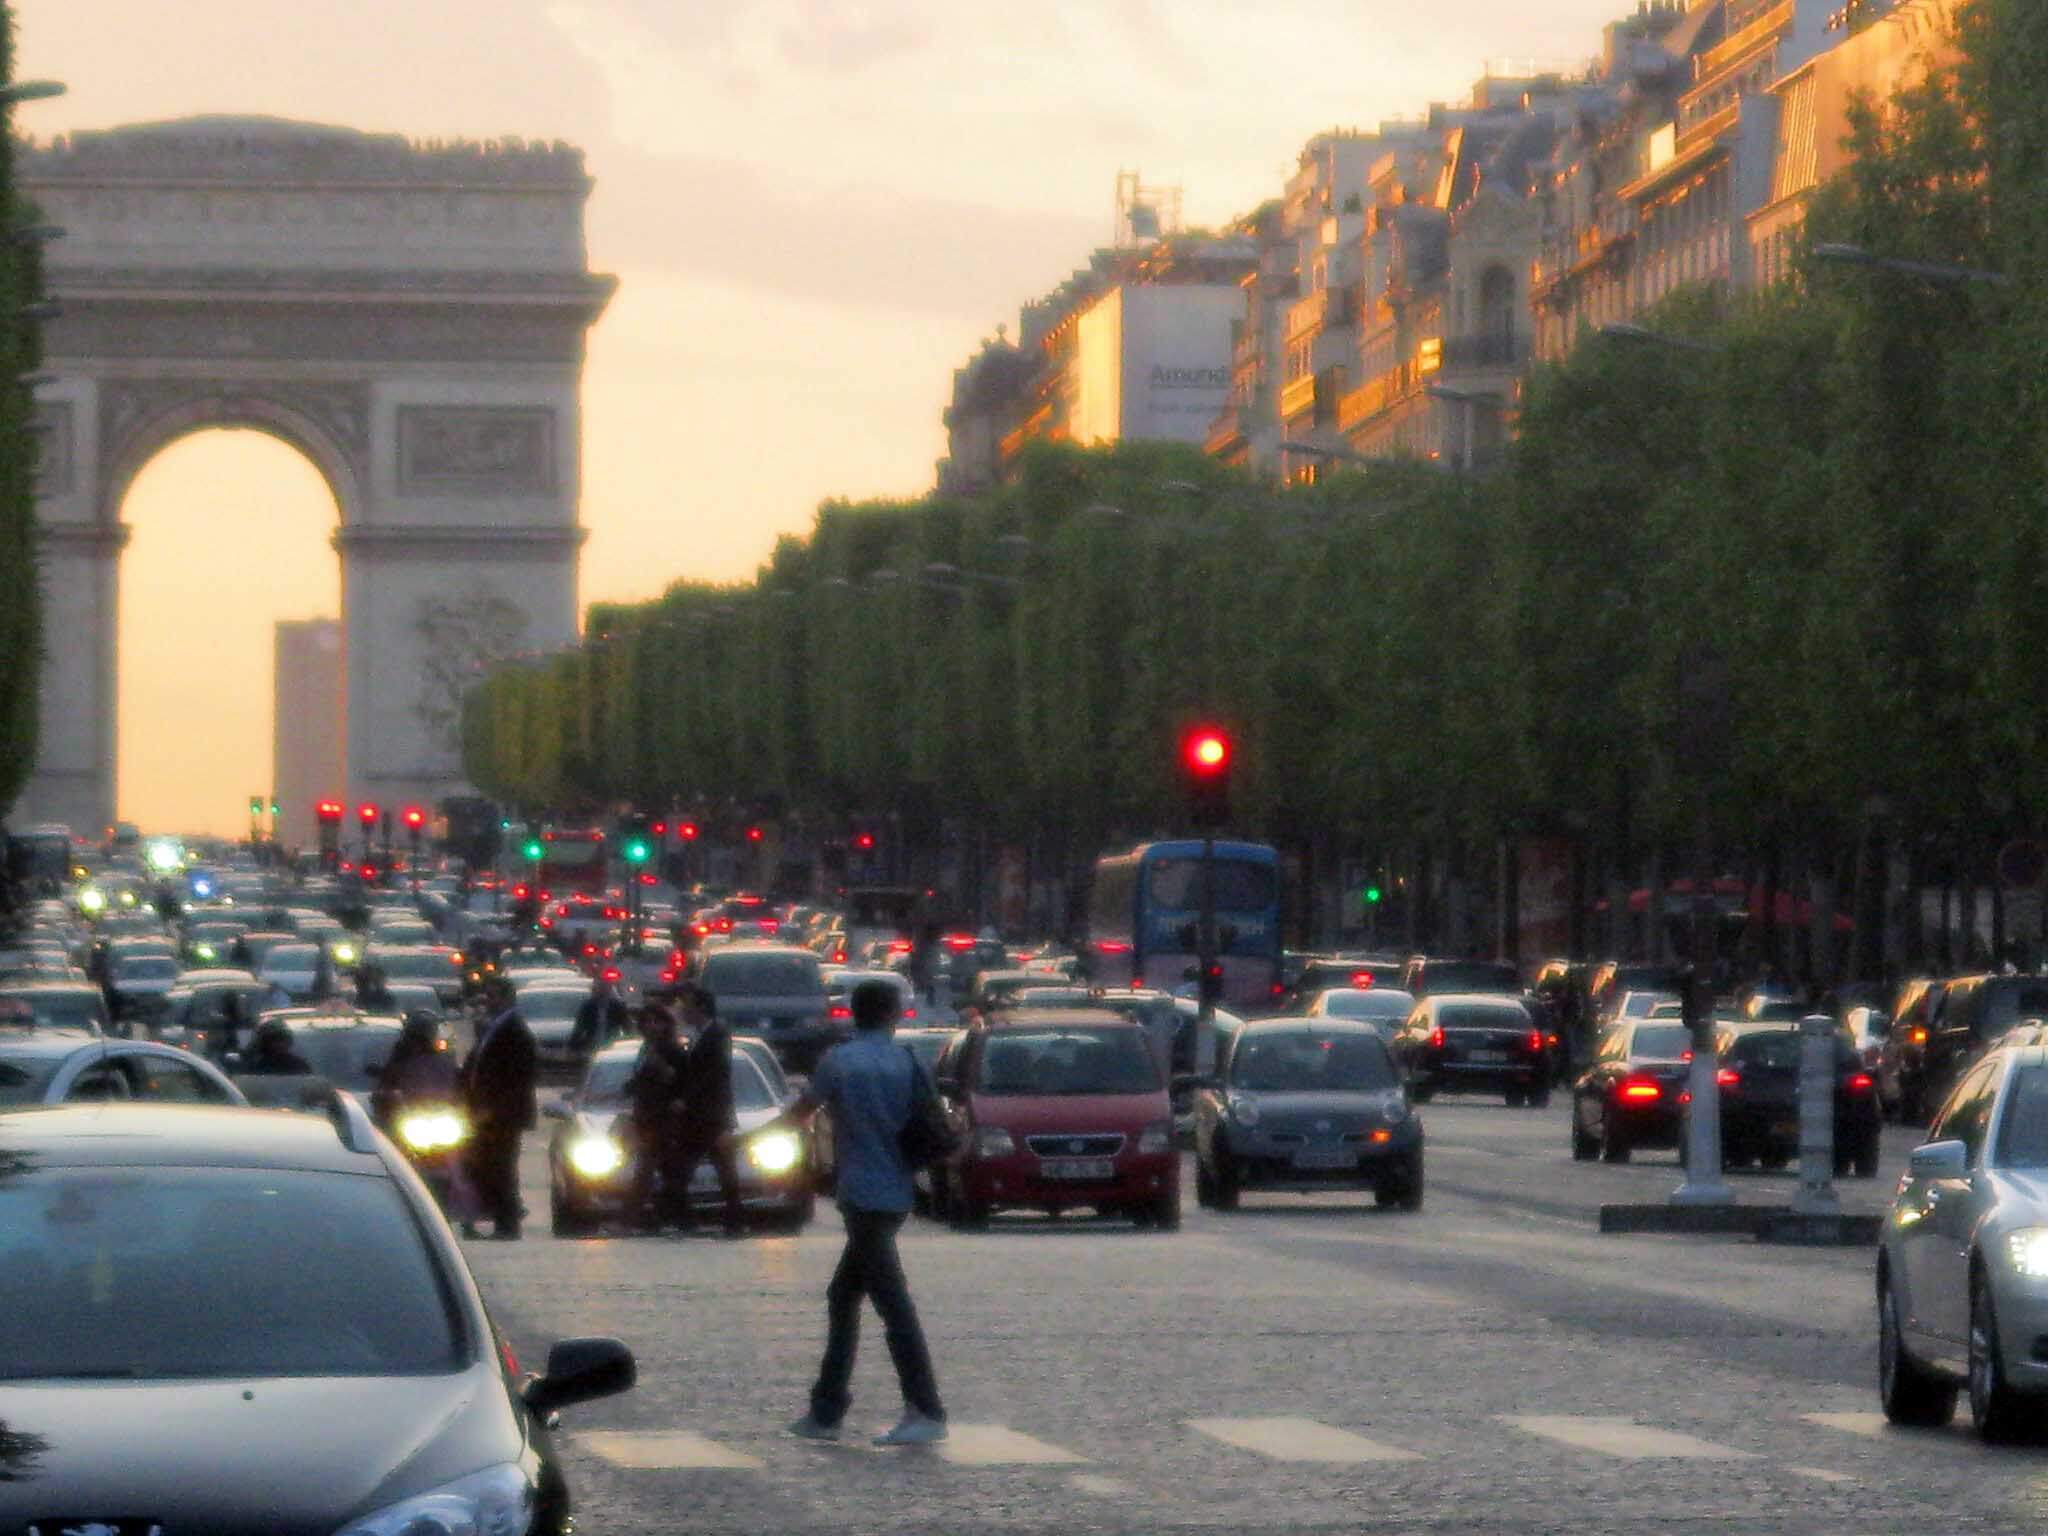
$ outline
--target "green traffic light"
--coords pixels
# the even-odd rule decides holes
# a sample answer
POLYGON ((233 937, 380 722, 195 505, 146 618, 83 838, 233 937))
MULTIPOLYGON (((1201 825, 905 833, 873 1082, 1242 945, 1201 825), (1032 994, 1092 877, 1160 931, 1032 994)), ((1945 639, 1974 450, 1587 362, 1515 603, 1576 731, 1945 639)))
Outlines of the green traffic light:
POLYGON ((1364 898, 1367 904, 1379 904, 1382 899, 1382 889, 1376 885, 1369 885, 1364 892, 1364 898))
POLYGON ((622 850, 623 857, 629 863, 636 865, 646 863, 651 854, 651 847, 646 841, 636 838, 625 843, 622 850))
POLYGON ((539 861, 543 855, 543 845, 539 839, 529 839, 524 845, 524 857, 532 861, 539 861))

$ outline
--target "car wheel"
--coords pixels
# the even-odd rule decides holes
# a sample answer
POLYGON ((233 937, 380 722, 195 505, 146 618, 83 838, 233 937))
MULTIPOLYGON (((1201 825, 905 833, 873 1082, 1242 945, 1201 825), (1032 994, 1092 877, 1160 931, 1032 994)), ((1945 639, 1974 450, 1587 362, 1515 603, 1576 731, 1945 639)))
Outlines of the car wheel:
POLYGON ((1550 1101, 1550 1089, 1547 1084, 1528 1093, 1525 1101, 1528 1107, 1535 1109, 1542 1109, 1547 1107, 1550 1101))
POLYGON ((990 1215, 989 1206, 960 1196, 949 1203, 948 1222, 955 1230, 970 1231, 981 1231, 987 1228, 990 1215))
POLYGON ((1197 1154, 1195 1180, 1197 1205, 1206 1209, 1215 1207, 1215 1191, 1214 1180, 1203 1160, 1197 1154))
POLYGON ((789 1235, 799 1234, 808 1226, 815 1216, 816 1203, 815 1196, 807 1193, 798 1203, 786 1211, 775 1213, 769 1224, 772 1230, 789 1235))
POLYGON ((1521 1089, 1509 1088, 1504 1091, 1504 1100, 1507 1108, 1520 1108, 1526 1100, 1526 1095, 1521 1089))
POLYGON ((1880 1147, 1879 1137, 1873 1133, 1856 1148, 1853 1159, 1853 1172, 1857 1178, 1874 1178, 1878 1171, 1880 1147))
POLYGON ((1615 1124, 1611 1116, 1603 1115, 1600 1155, 1605 1162, 1617 1164, 1629 1162, 1632 1149, 1625 1131, 1615 1124))
POLYGON ((1881 1406, 1888 1421, 1906 1426, 1941 1427, 1953 1418, 1957 1389, 1913 1360, 1905 1346, 1895 1293, 1887 1278, 1880 1279, 1878 1297, 1880 1331, 1879 1344, 1879 1382, 1881 1406))
POLYGON ((1181 1203, 1177 1180, 1148 1206, 1141 1208, 1144 1221, 1140 1223, 1158 1232, 1174 1232, 1179 1230, 1181 1225, 1181 1203))
POLYGON ((1398 1208, 1407 1212, 1421 1211, 1424 1203, 1424 1178, 1422 1164, 1418 1161, 1410 1165, 1407 1180, 1400 1186, 1397 1202, 1398 1208))
POLYGON ((1790 1160, 1791 1154, 1783 1148, 1774 1147, 1759 1153, 1758 1160, 1763 1168, 1770 1171, 1778 1171, 1786 1167, 1790 1160))
POLYGON ((1971 1288, 1967 1385, 1972 1425, 1983 1439, 1990 1442, 2009 1442, 2031 1427, 2025 1404, 2004 1379, 1997 1323, 1988 1280, 1980 1268, 1973 1276, 1971 1288))
POLYGON ((1234 1211, 1240 1206, 1241 1182, 1232 1157, 1226 1149, 1219 1148, 1216 1153, 1216 1167, 1212 1178, 1213 1208, 1220 1211, 1234 1211))
POLYGON ((1581 1161, 1593 1160, 1601 1150, 1598 1138, 1584 1129, 1578 1118, 1575 1104, 1571 1135, 1571 1149, 1574 1160, 1581 1161))
POLYGON ((1429 1083, 1418 1080, 1410 1085, 1410 1100, 1416 1104, 1425 1104, 1431 1101, 1436 1092, 1436 1087, 1433 1083, 1429 1083))

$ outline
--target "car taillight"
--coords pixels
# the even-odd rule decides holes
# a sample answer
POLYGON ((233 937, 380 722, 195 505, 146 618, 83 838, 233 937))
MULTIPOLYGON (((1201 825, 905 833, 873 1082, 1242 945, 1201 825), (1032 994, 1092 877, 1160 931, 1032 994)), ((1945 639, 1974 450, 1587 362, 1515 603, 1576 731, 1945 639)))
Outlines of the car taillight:
POLYGON ((841 1005, 834 1005, 829 1010, 829 1017, 836 1021, 852 1019, 852 1011, 849 1006, 841 1005))
POLYGON ((1848 1076, 1845 1086, 1850 1093, 1863 1093, 1871 1091, 1874 1086, 1874 1081, 1870 1074, 1858 1072, 1848 1076))
POLYGON ((844 964, 847 959, 847 952, 843 949, 839 949, 834 952, 833 959, 833 963, 838 964, 844 964))
POLYGON ((1442 1026, 1438 1025, 1431 1030, 1428 1043, 1431 1049, 1442 1049, 1445 1044, 1445 1033, 1442 1026))
POLYGON ((1275 997, 1279 997, 1285 993, 1286 989, 1284 984, 1276 981, 1271 985, 1270 994, 1275 997))
POLYGON ((1928 1033, 1925 1028, 1916 1026, 1907 1031, 1907 1040, 1910 1045, 1921 1045, 1927 1041, 1928 1033))
POLYGON ((903 1012, 902 1017, 905 1021, 914 1020, 918 1017, 917 1010, 913 1007, 906 1007, 903 1012))
POLYGON ((1358 989, 1371 989, 1375 982, 1374 972, 1366 970, 1352 972, 1350 979, 1351 987, 1358 989))
POLYGON ((1662 1090, 1657 1083, 1645 1080, 1628 1080, 1620 1085, 1619 1092, 1621 1099, 1633 1102, 1651 1102, 1661 1097, 1662 1090))
POLYGON ((1716 1074, 1716 1082, 1718 1086, 1726 1088, 1739 1086, 1741 1079, 1740 1073, 1732 1068, 1720 1068, 1716 1074))
POLYGON ((1541 1031, 1532 1031, 1527 1038, 1526 1047, 1530 1054, 1541 1054, 1545 1048, 1545 1038, 1541 1031))

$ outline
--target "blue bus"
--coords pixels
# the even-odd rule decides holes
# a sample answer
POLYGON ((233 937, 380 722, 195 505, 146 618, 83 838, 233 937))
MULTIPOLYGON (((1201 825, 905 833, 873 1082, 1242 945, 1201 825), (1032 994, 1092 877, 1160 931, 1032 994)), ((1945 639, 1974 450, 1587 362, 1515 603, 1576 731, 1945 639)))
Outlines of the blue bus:
MULTIPOLYGON (((1203 843, 1197 839, 1144 844, 1124 854, 1104 855, 1096 862, 1090 900, 1089 950, 1094 981, 1102 985, 1130 984, 1173 992, 1189 980, 1198 960, 1196 938, 1201 911, 1203 843)), ((1264 844, 1220 841, 1214 844, 1215 917, 1225 1005, 1240 1010, 1268 1007, 1281 990, 1281 884, 1278 854, 1264 844)))

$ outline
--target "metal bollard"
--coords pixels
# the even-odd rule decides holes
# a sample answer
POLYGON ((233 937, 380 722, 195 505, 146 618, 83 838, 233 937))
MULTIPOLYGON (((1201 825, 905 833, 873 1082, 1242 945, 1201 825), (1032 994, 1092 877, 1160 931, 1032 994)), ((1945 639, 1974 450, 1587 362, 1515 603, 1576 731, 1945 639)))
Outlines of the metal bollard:
POLYGON ((1834 1160, 1834 1128, 1837 1066, 1836 1021, 1824 1015, 1809 1015, 1800 1021, 1802 1052, 1799 1082, 1799 1184, 1792 1201, 1792 1212, 1801 1215, 1830 1215, 1839 1212, 1839 1202, 1833 1184, 1834 1160))

